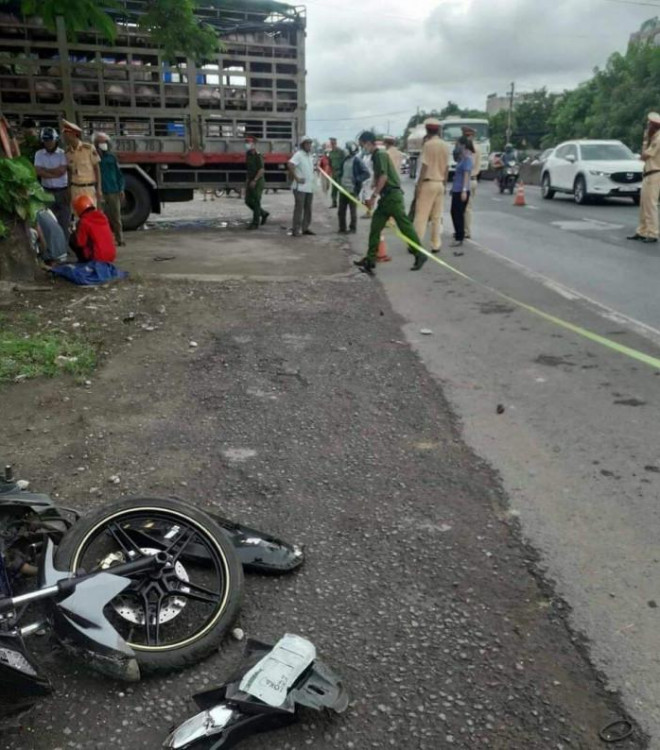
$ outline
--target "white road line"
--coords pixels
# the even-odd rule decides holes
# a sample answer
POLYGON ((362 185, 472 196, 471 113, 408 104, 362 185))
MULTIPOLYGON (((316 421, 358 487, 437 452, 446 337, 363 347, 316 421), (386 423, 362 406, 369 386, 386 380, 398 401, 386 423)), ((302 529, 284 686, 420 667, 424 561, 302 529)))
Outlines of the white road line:
POLYGON ((529 209, 534 210, 539 210, 541 209, 537 206, 531 205, 532 204, 528 204, 525 206, 529 209))
POLYGON ((475 247, 488 255, 495 257, 506 264, 515 268, 528 278, 534 280, 563 297, 572 301, 582 300, 594 308, 596 313, 603 318, 621 325, 628 326, 633 332, 660 346, 660 330, 616 310, 590 297, 525 266, 521 263, 509 258, 494 250, 473 240, 469 240, 475 247))

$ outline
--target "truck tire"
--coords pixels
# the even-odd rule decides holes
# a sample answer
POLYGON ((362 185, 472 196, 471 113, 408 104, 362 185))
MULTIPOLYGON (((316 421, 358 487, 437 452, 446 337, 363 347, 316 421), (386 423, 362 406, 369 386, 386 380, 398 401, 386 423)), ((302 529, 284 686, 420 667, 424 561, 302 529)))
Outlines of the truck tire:
POLYGON ((122 223, 124 230, 136 230, 145 223, 151 212, 151 208, 152 204, 149 190, 141 179, 131 174, 125 174, 125 201, 122 207, 122 223))

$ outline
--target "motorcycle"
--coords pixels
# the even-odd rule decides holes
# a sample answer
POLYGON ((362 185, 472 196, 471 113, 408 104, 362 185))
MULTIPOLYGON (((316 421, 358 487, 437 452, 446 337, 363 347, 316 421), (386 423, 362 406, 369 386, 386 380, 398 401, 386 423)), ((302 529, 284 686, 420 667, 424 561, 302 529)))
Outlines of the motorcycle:
POLYGON ((84 516, 72 509, 57 506, 48 495, 28 492, 25 483, 15 482, 9 466, 0 480, 0 712, 14 711, 30 705, 53 689, 26 647, 26 638, 50 628, 64 648, 97 670, 118 679, 137 680, 141 675, 177 670, 196 663, 217 649, 240 609, 243 591, 243 570, 276 576, 297 569, 304 560, 303 550, 267 534, 204 511, 175 498, 133 498, 110 505, 84 516), (26 622, 26 613, 35 606, 41 609, 36 621, 26 622))
POLYGON ((501 194, 508 190, 512 196, 520 173, 520 167, 516 162, 512 162, 507 165, 503 166, 498 179, 499 191, 501 194))

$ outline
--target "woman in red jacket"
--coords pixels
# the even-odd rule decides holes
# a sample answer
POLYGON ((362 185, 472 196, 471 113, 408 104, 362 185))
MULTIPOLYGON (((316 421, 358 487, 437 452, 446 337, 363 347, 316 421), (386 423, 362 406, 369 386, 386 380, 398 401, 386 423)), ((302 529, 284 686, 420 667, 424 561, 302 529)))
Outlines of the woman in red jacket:
POLYGON ((73 203, 73 209, 79 218, 76 230, 71 236, 70 245, 78 258, 79 262, 99 261, 113 263, 116 257, 116 249, 113 234, 108 220, 105 214, 97 209, 91 197, 83 194, 78 196, 73 203))

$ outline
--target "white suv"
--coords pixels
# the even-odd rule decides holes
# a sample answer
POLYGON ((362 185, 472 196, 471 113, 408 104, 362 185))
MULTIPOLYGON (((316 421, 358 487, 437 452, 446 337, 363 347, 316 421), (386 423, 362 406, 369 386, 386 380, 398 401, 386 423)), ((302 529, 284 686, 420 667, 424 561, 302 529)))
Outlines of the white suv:
POLYGON ((643 177, 643 163, 619 140, 581 140, 563 143, 554 150, 543 166, 542 177, 542 194, 545 199, 552 199, 557 191, 572 194, 577 204, 584 204, 592 197, 629 197, 639 205, 641 184, 643 177))

